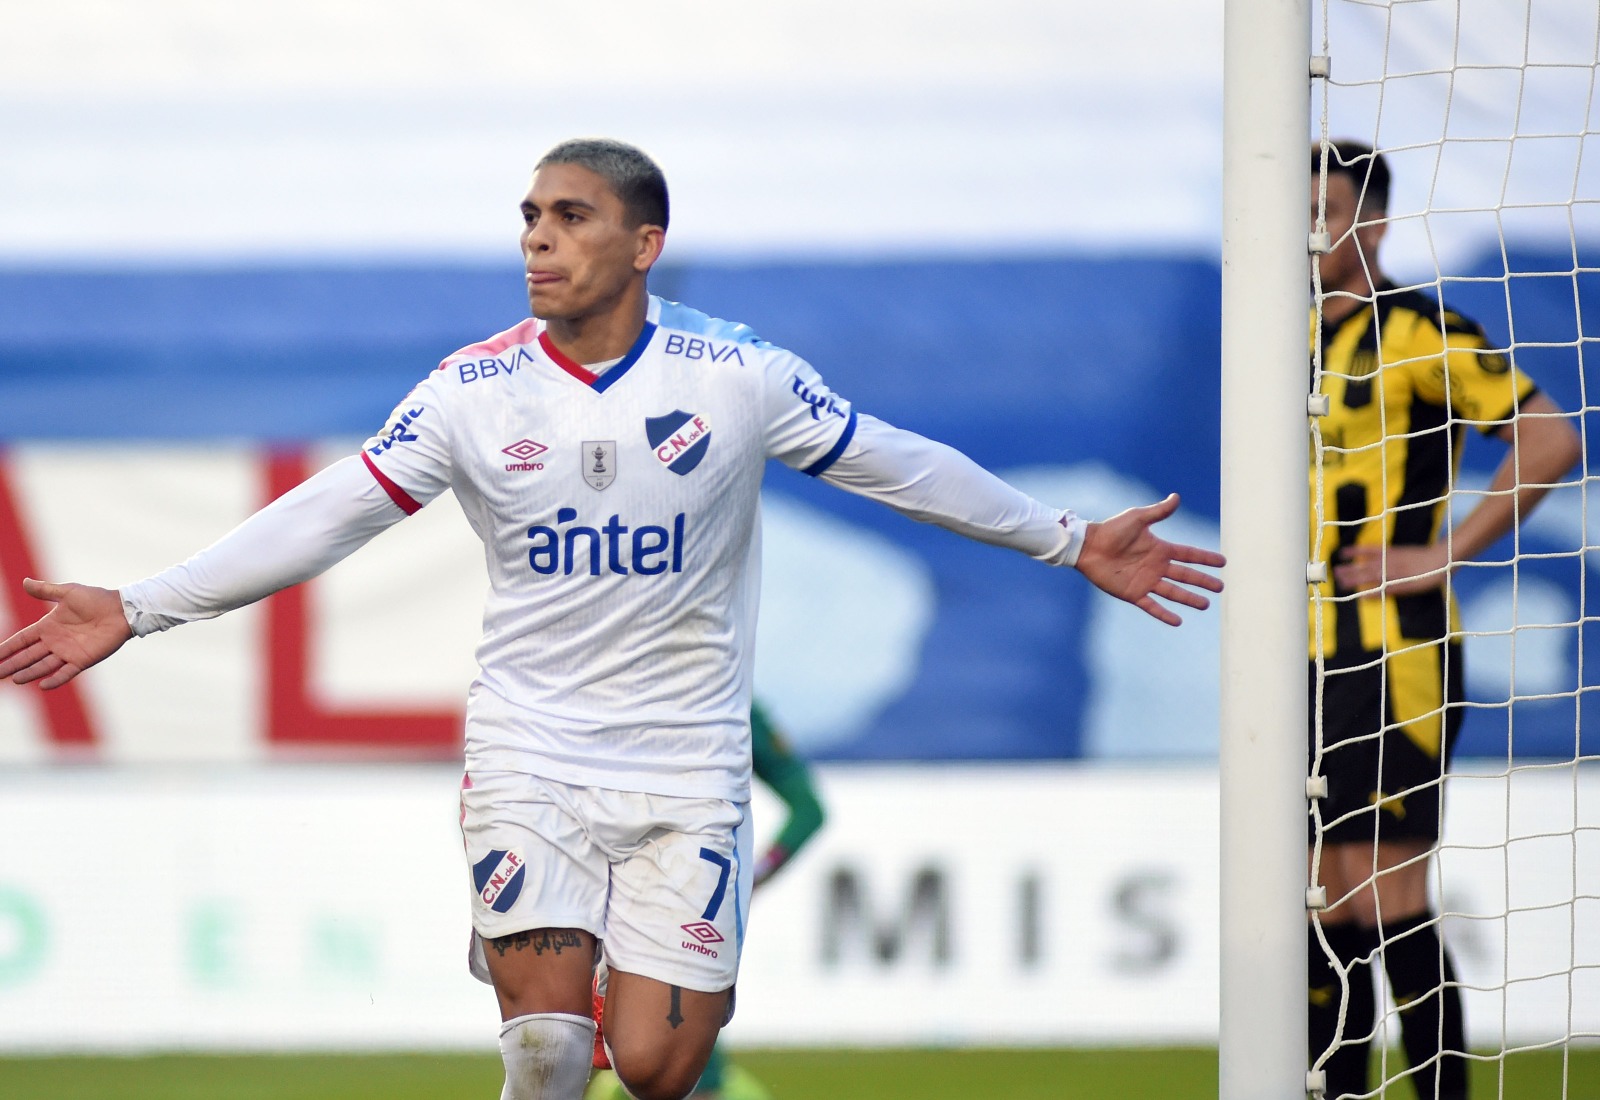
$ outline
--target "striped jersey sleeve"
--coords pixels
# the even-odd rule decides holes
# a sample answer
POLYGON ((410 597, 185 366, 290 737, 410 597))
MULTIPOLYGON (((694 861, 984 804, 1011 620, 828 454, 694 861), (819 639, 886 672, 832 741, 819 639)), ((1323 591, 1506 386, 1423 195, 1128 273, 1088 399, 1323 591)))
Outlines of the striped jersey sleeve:
POLYGON ((360 459, 384 491, 406 514, 413 514, 450 487, 453 467, 450 444, 449 401, 450 374, 437 370, 406 395, 391 414, 384 427, 365 441, 360 459))
POLYGON ((774 348, 763 377, 767 456, 814 477, 826 472, 842 455, 856 432, 857 416, 850 403, 832 391, 813 368, 803 360, 789 352, 774 348))

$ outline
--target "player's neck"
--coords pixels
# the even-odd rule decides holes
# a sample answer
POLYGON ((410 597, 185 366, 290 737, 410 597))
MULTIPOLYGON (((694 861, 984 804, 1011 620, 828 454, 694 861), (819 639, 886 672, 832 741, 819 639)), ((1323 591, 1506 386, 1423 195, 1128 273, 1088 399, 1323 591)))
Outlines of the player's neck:
POLYGON ((648 295, 641 284, 636 293, 626 293, 611 307, 578 317, 548 319, 545 328, 551 340, 561 352, 582 366, 618 359, 626 355, 638 338, 644 326, 648 309, 648 295))
MULTIPOLYGON (((1364 272, 1336 286, 1324 284, 1321 305, 1322 322, 1326 325, 1337 324, 1375 301, 1375 291, 1373 282, 1364 272)), ((1381 273, 1373 272, 1380 284, 1383 280, 1381 273)))

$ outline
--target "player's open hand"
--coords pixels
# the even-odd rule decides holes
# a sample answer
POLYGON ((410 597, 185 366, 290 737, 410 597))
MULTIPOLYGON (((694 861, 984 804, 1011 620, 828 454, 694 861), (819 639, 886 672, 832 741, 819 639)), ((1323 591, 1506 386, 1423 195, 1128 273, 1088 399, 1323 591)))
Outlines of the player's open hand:
POLYGON ((45 691, 62 686, 86 669, 110 656, 132 636, 117 591, 76 584, 55 584, 31 579, 23 580, 24 590, 32 597, 56 604, 44 617, 0 643, 0 680, 10 678, 14 683, 23 684, 38 680, 45 691))
POLYGON ((1221 553, 1159 539, 1151 530, 1154 524, 1174 514, 1180 498, 1173 493, 1156 504, 1129 509, 1105 521, 1089 524, 1077 563, 1078 570, 1104 592, 1131 603, 1163 623, 1176 626, 1182 622, 1181 617, 1156 598, 1203 611, 1211 601, 1199 591, 1222 592, 1222 579, 1191 566, 1222 567, 1226 561, 1221 553))

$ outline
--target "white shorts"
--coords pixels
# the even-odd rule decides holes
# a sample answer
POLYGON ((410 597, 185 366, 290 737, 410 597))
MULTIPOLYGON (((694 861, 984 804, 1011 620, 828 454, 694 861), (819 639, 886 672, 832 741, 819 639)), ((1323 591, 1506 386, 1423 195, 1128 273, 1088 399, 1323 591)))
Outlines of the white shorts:
POLYGON ((474 937, 470 968, 485 981, 481 941, 538 928, 579 928, 601 939, 606 966, 705 993, 729 989, 736 979, 752 879, 748 806, 718 799, 677 797, 576 786, 520 773, 472 773, 463 782, 461 825, 471 879, 474 937))

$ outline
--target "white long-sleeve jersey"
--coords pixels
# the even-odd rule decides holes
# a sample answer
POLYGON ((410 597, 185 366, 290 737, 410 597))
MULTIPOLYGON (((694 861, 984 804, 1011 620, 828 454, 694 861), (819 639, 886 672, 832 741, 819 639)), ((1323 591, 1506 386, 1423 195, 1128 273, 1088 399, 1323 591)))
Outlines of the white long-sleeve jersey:
POLYGON ((130 625, 139 636, 224 612, 321 573, 386 528, 451 488, 483 545, 491 583, 465 723, 468 768, 531 772, 569 783, 664 794, 747 800, 749 787, 748 723, 760 562, 759 488, 768 457, 974 539, 1020 550, 1051 564, 1074 565, 1086 525, 1077 516, 1033 501, 952 449, 858 413, 796 355, 755 339, 749 329, 652 297, 644 330, 626 356, 598 376, 560 353, 534 318, 450 356, 409 394, 361 453, 325 469, 186 562, 120 591, 130 625))

